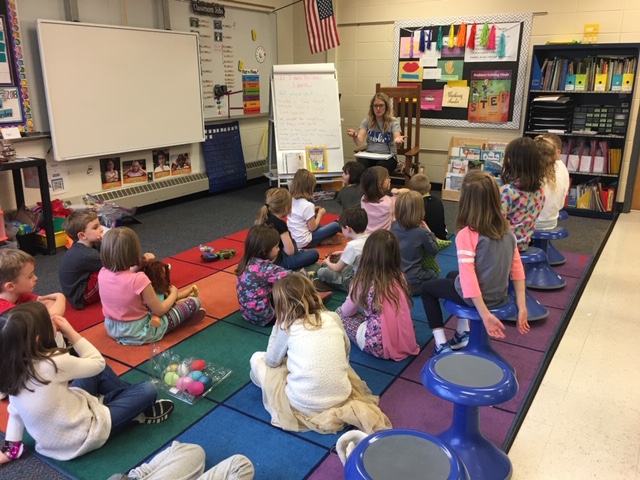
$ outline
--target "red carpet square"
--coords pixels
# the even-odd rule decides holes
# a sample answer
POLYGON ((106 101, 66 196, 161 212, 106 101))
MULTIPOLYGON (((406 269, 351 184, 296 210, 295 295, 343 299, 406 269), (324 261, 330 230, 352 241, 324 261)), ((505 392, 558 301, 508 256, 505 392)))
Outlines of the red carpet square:
POLYGON ((237 264, 244 253, 244 243, 239 241, 223 238, 208 243, 205 245, 214 247, 214 253, 217 251, 227 249, 234 249, 236 252, 233 258, 225 260, 219 260, 211 262, 203 262, 201 259, 201 252, 198 246, 187 251, 171 257, 171 259, 176 259, 191 263, 217 271, 223 270, 233 264, 237 264))
POLYGON ((225 238, 233 240, 242 242, 244 243, 248 234, 249 230, 250 229, 246 229, 239 232, 226 236, 225 238))
POLYGON ((210 275, 213 273, 211 269, 205 266, 207 264, 196 265, 173 258, 169 258, 162 261, 171 265, 171 283, 180 289, 189 286, 210 275))
POLYGON ((100 302, 95 303, 87 306, 82 310, 75 310, 67 300, 66 305, 65 317, 74 328, 75 330, 79 332, 98 324, 104 322, 104 316, 102 312, 102 307, 100 302))

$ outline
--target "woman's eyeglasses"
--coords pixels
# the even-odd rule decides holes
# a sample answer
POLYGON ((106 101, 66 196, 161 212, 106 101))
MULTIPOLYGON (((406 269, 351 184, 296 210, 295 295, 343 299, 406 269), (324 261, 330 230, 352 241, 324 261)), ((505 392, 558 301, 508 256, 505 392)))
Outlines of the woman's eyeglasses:
POLYGON ((373 104, 373 108, 376 109, 386 108, 386 104, 373 104))

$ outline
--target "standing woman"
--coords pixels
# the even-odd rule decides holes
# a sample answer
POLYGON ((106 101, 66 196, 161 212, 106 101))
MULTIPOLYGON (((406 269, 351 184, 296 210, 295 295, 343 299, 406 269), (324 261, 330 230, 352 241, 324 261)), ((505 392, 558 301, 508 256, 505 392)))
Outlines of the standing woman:
POLYGON ((401 133, 399 120, 391 115, 390 102, 389 97, 383 93, 376 93, 371 100, 368 117, 364 118, 358 130, 348 129, 347 134, 353 138, 355 145, 359 147, 366 144, 366 153, 385 154, 392 154, 391 158, 387 160, 376 160, 357 158, 366 168, 372 166, 381 166, 387 169, 391 175, 397 167, 397 149, 396 144, 402 144, 405 138, 401 133))

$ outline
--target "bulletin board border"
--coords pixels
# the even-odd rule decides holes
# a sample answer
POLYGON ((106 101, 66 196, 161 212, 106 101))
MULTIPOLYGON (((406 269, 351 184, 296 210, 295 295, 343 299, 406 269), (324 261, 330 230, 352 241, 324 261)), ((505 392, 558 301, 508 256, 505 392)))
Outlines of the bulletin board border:
POLYGON ((404 20, 394 22, 394 63, 392 69, 392 85, 398 86, 398 61, 400 57, 400 34, 402 29, 407 28, 428 27, 448 25, 459 25, 464 22, 468 25, 475 23, 480 26, 485 23, 521 23, 521 41, 518 53, 518 63, 515 96, 514 94, 512 120, 502 123, 469 122, 468 120, 448 119, 421 118, 421 125, 431 126, 498 129, 520 129, 524 96, 524 86, 526 82, 526 72, 528 65, 529 50, 533 13, 509 13, 474 16, 444 17, 437 18, 404 20))

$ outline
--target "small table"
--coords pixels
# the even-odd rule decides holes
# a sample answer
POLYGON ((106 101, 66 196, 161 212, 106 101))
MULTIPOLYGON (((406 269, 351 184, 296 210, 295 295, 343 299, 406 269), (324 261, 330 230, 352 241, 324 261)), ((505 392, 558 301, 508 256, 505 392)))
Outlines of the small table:
POLYGON ((17 209, 25 204, 22 177, 20 170, 26 168, 33 167, 37 167, 43 213, 47 243, 46 254, 56 255, 56 248, 54 227, 46 164, 46 160, 41 158, 26 158, 4 163, 0 163, 0 171, 12 171, 15 198, 17 209))

